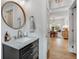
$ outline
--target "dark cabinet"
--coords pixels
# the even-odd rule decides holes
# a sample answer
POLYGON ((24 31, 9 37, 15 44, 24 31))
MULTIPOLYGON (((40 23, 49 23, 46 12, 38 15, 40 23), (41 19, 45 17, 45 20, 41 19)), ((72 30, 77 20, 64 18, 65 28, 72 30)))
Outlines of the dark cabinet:
POLYGON ((15 49, 4 44, 2 44, 3 50, 3 59, 37 59, 39 55, 39 42, 37 42, 40 40, 38 40, 34 42, 33 42, 30 44, 26 46, 19 50, 15 49))
POLYGON ((30 49, 29 51, 22 55, 22 59, 33 59, 32 52, 30 49))

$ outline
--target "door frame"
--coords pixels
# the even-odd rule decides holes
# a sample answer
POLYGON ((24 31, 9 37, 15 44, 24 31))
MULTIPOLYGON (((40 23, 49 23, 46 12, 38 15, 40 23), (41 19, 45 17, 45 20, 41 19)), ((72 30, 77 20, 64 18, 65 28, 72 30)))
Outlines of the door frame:
MULTIPOLYGON (((69 34, 68 47, 68 51, 72 53, 76 53, 77 52, 73 50, 75 49, 74 46, 75 48, 74 43, 74 27, 73 29, 74 25, 73 27, 74 23, 76 25, 74 22, 74 20, 73 16, 74 12, 73 11, 75 7, 76 9, 76 0, 75 0, 69 9, 69 34)), ((77 21, 76 19, 75 23, 77 21)), ((75 38, 75 40, 76 40, 76 39, 75 38)))

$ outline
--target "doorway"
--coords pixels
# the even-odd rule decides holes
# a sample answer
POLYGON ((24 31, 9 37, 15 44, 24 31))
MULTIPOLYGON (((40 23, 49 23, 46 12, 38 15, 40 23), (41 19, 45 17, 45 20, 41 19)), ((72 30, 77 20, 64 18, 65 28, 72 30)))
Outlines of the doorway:
MULTIPOLYGON (((49 48, 48 59, 61 59, 62 56, 62 59, 66 59, 65 58, 67 59, 70 54, 68 54, 68 26, 64 25, 65 24, 61 22, 65 22, 62 20, 65 20, 61 18, 59 19, 55 19, 54 23, 56 24, 53 24, 50 26, 50 33, 49 44, 49 48), (57 22, 58 23, 56 23, 56 22, 57 22), (52 25, 53 25, 53 26, 52 27, 52 25)), ((73 57, 70 59, 74 58, 76 57, 73 57)), ((73 56, 74 56, 74 55, 73 54, 73 56)))
MULTIPOLYGON (((72 11, 74 13, 74 16, 71 15, 73 20, 71 20, 72 21, 72 23, 70 22, 70 18, 69 18, 70 15, 69 14, 69 9, 66 10, 65 8, 62 7, 61 8, 60 7, 55 9, 54 11, 52 9, 49 11, 49 28, 50 29, 49 32, 50 32, 50 37, 48 41, 50 42, 48 44, 49 44, 49 47, 48 47, 48 54, 47 54, 48 56, 47 57, 48 57, 48 59, 76 59, 76 53, 74 51, 76 51, 76 38, 73 38, 73 37, 76 37, 76 32, 75 31, 76 31, 76 29, 74 29, 73 31, 71 30, 70 24, 72 26, 72 28, 76 28, 76 25, 75 24, 76 24, 75 18, 76 19, 76 13, 75 12, 76 10, 74 10, 72 11), (73 36, 72 35, 70 35, 70 32, 73 32, 74 31, 74 33, 73 36), (72 36, 72 39, 71 40, 69 36, 72 36), (72 43, 72 39, 73 39, 73 43, 72 43), (73 49, 73 51, 69 51, 73 49), (72 24, 75 26, 73 27, 72 24), (57 10, 55 11, 55 10, 57 10), (73 17, 74 17, 74 18, 73 17), (75 39, 75 40, 74 39, 75 39), (71 43, 70 42, 71 42, 71 43)), ((50 4, 51 5, 51 4, 50 4)))

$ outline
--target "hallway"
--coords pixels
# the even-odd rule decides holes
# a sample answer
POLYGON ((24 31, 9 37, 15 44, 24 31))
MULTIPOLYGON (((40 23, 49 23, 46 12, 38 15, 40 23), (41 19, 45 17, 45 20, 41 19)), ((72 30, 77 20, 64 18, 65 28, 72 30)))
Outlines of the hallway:
POLYGON ((68 42, 67 41, 69 40, 65 39, 64 40, 60 38, 50 38, 49 44, 50 46, 48 53, 48 59, 76 59, 76 55, 68 52, 67 47, 68 42))

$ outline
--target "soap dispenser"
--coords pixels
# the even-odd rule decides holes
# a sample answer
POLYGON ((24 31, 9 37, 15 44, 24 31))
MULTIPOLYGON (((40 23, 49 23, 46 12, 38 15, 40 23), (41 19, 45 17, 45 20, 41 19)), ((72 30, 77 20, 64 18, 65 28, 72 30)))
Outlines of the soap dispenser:
POLYGON ((10 40, 11 38, 9 34, 7 33, 9 32, 6 32, 4 38, 4 40, 5 42, 10 40))

